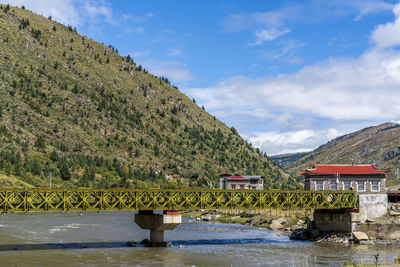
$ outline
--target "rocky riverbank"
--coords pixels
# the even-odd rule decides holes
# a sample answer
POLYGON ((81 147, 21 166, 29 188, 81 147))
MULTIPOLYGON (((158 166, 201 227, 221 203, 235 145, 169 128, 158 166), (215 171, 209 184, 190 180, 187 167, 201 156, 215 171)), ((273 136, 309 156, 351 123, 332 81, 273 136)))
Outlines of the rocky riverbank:
POLYGON ((203 212, 200 211, 181 213, 183 216, 195 218, 199 221, 214 221, 224 223, 237 223, 242 224, 271 229, 277 232, 281 235, 291 236, 293 232, 303 229, 308 229, 307 223, 311 220, 306 217, 298 217, 294 216, 288 217, 270 217, 268 216, 251 214, 244 212, 239 215, 232 215, 220 212, 212 211, 203 212))
POLYGON ((244 212, 239 215, 232 215, 215 211, 197 211, 181 213, 184 216, 195 218, 199 221, 214 221, 224 223, 236 223, 267 228, 276 232, 280 235, 288 236, 293 240, 307 240, 317 242, 332 242, 344 244, 382 245, 391 245, 400 246, 400 240, 387 240, 380 238, 369 237, 363 232, 355 232, 350 234, 340 233, 329 233, 320 231, 312 227, 312 216, 302 217, 290 216, 292 217, 270 217, 262 215, 255 215, 244 212))

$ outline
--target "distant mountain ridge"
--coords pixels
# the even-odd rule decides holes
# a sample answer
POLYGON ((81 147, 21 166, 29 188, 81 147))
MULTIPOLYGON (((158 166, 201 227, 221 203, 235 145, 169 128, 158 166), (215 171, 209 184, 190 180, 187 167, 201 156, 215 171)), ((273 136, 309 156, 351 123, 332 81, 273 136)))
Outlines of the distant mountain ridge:
POLYGON ((284 168, 294 176, 299 177, 299 172, 311 167, 314 164, 373 164, 378 168, 391 170, 388 175, 389 179, 389 184, 396 184, 400 183, 400 179, 397 178, 397 174, 400 163, 400 124, 392 122, 388 122, 375 126, 368 127, 358 131, 338 137, 310 152, 294 161, 284 168))
POLYGON ((310 152, 300 152, 296 153, 292 153, 282 154, 277 155, 269 156, 272 161, 283 167, 284 167, 292 163, 293 162, 309 153, 310 152))
POLYGON ((266 156, 241 138, 234 127, 229 128, 183 94, 164 77, 157 77, 151 74, 129 56, 122 57, 112 45, 106 46, 79 34, 70 26, 66 26, 23 9, 0 4, 0 186, 49 186, 49 176, 53 176, 53 186, 72 187, 82 186, 89 187, 198 187, 215 185, 219 174, 225 172, 264 175, 267 188, 296 188, 296 184, 286 173, 266 156))

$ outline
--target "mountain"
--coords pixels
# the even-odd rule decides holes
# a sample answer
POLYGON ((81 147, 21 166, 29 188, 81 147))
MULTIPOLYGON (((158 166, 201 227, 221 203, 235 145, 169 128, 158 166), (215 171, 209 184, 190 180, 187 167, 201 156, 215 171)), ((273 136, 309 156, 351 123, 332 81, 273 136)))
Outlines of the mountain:
POLYGON ((286 166, 285 169, 295 177, 299 177, 299 172, 311 167, 314 164, 352 164, 373 164, 379 168, 392 170, 388 173, 389 184, 399 184, 400 180, 397 176, 400 160, 400 124, 389 122, 375 126, 366 128, 359 131, 338 137, 330 141, 286 166))
POLYGON ((298 159, 303 157, 304 156, 310 152, 297 152, 299 153, 294 153, 282 154, 270 156, 268 157, 277 164, 283 167, 284 167, 290 164, 298 159))
POLYGON ((1 5, 0 20, 0 186, 49 186, 50 176, 54 187, 129 187, 133 188, 154 187, 196 187, 216 185, 219 174, 229 172, 251 175, 256 174, 264 175, 267 188, 293 188, 297 186, 296 182, 266 156, 241 138, 233 127, 229 128, 183 94, 164 77, 156 77, 135 62, 130 56, 122 57, 112 45, 106 46, 79 34, 74 29, 20 8, 1 5))

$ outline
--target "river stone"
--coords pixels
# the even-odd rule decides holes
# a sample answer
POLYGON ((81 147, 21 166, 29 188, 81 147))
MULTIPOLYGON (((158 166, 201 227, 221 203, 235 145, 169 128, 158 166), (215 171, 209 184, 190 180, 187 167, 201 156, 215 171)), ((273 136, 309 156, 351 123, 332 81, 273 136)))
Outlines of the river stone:
POLYGON ((301 225, 305 224, 305 221, 301 219, 297 221, 297 225, 301 225))
POLYGON ((295 240, 307 240, 309 238, 308 234, 309 232, 305 229, 297 229, 294 231, 292 231, 290 238, 290 239, 295 240))
POLYGON ((363 232, 353 232, 352 235, 353 235, 353 239, 358 242, 368 240, 368 236, 363 232))
POLYGON ((359 243, 362 245, 374 245, 374 242, 371 240, 361 240, 359 243))
POLYGON ((245 222, 250 224, 254 222, 254 218, 249 218, 246 220, 247 221, 245 222))
POLYGON ((143 245, 147 246, 150 242, 150 240, 148 239, 143 239, 140 243, 143 245))
POLYGON ((211 221, 212 219, 212 215, 211 214, 208 214, 204 215, 201 217, 203 221, 211 221))
POLYGON ((399 216, 400 214, 399 212, 396 212, 392 210, 390 210, 389 213, 390 216, 399 216))
POLYGON ((320 236, 320 231, 317 229, 311 229, 310 232, 310 237, 313 241, 314 240, 320 236))
POLYGON ((129 247, 136 247, 136 242, 130 241, 129 241, 125 244, 129 247))
POLYGON ((278 230, 283 228, 283 225, 277 220, 273 220, 270 225, 269 228, 272 230, 278 230))
POLYGON ((281 225, 282 223, 282 225, 287 223, 286 219, 281 217, 282 218, 278 218, 277 220, 281 225))

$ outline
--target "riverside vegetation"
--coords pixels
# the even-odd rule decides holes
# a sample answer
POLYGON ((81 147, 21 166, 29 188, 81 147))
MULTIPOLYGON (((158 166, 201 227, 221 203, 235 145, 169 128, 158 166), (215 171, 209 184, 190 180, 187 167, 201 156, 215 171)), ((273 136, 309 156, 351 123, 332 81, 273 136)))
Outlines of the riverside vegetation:
POLYGON ((157 77, 151 74, 129 56, 120 56, 116 47, 103 45, 77 33, 75 28, 58 23, 49 18, 42 17, 22 8, 0 5, 0 186, 49 186, 49 176, 53 176, 53 185, 60 187, 126 187, 135 188, 158 187, 166 188, 211 186, 217 184, 217 175, 226 171, 247 174, 264 175, 266 188, 276 188, 291 189, 298 188, 299 184, 261 152, 240 137, 235 128, 229 128, 179 91, 166 77, 157 77))

